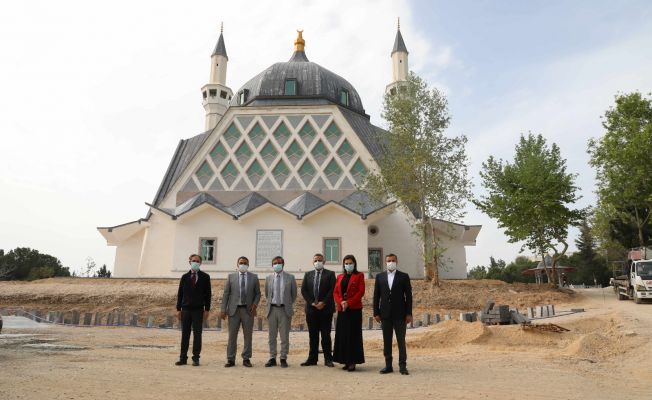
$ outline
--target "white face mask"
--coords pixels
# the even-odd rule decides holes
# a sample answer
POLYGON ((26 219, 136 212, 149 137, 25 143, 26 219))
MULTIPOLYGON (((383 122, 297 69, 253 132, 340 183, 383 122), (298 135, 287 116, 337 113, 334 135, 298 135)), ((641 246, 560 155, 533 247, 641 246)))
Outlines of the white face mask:
POLYGON ((191 270, 195 271, 195 272, 199 270, 200 268, 200 263, 198 262, 191 262, 190 264, 191 270))
POLYGON ((324 263, 320 261, 315 261, 314 264, 314 268, 317 270, 322 270, 324 266, 324 263))
POLYGON ((275 264, 273 265, 273 269, 276 273, 280 273, 283 269, 283 264, 275 264))
POLYGON ((396 270, 397 266, 397 263, 395 262, 388 262, 386 265, 388 271, 392 272, 396 270))
POLYGON ((249 265, 245 264, 239 264, 238 267, 239 272, 243 273, 247 272, 249 265))

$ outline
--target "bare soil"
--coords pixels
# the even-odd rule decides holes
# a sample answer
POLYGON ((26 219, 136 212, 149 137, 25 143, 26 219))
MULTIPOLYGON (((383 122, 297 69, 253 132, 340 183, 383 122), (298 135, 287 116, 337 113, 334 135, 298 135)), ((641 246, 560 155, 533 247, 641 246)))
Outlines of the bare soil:
MULTIPOLYGON (((0 282, 0 308, 10 312, 16 310, 61 311, 98 312, 102 313, 115 312, 140 315, 140 324, 145 324, 146 316, 151 315, 156 317, 156 323, 162 323, 165 317, 174 313, 178 284, 178 280, 168 279, 114 279, 53 278, 29 282, 0 282)), ((427 313, 451 314, 455 316, 458 312, 471 312, 481 310, 486 300, 491 299, 498 304, 506 304, 520 309, 548 304, 563 306, 576 301, 574 292, 529 284, 507 284, 501 281, 487 280, 477 280, 443 281, 439 287, 434 287, 429 283, 422 280, 413 280, 413 312, 416 319, 427 313)), ((212 280, 213 296, 212 309, 218 312, 223 291, 224 280, 212 280)), ((365 315, 370 316, 372 307, 374 280, 367 280, 364 302, 365 315)), ((295 307, 294 326, 304 322, 304 302, 299 294, 295 307)), ((264 281, 261 281, 261 291, 264 291, 264 281)), ((266 301, 262 295, 261 306, 266 301)), ((302 282, 298 280, 299 290, 302 282)), ((212 319, 218 315, 214 313, 212 319)))
POLYGON ((408 377, 399 374, 381 375, 377 372, 383 365, 381 331, 363 331, 366 361, 353 373, 323 366, 299 367, 307 355, 307 332, 292 332, 288 369, 262 367, 268 357, 267 332, 254 332, 253 368, 243 368, 239 359, 235 368, 224 369, 227 333, 215 331, 205 332, 201 367, 172 365, 179 355, 179 331, 121 327, 71 327, 53 326, 47 329, 5 329, 0 337, 0 391, 2 400, 25 399, 117 399, 240 398, 324 399, 335 396, 362 399, 392 398, 491 399, 651 399, 652 393, 649 376, 652 365, 652 303, 637 305, 630 301, 618 301, 610 290, 588 289, 573 297, 575 307, 583 307, 587 312, 552 318, 540 322, 552 322, 570 330, 563 333, 525 331, 519 326, 484 326, 479 323, 447 321, 429 327, 408 330, 408 377))

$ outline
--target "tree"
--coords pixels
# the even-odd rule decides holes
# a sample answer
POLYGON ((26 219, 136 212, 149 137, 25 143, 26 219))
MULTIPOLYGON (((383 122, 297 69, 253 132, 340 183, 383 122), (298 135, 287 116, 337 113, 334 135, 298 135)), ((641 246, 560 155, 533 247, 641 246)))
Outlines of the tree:
POLYGON ((55 276, 70 276, 70 272, 68 267, 63 267, 60 261, 55 257, 47 254, 43 254, 36 250, 28 248, 16 248, 5 254, 0 255, 0 275, 0 279, 13 280, 29 280, 47 278, 55 276))
POLYGON ((96 264, 92 257, 88 257, 86 258, 86 262, 85 273, 86 277, 93 277, 94 275, 94 271, 96 267, 96 264))
POLYGON ((567 239, 568 227, 577 225, 584 215, 584 210, 574 210, 569 207, 580 198, 576 193, 578 189, 574 184, 576 175, 566 172, 566 161, 561 157, 559 147, 554 143, 549 147, 541 135, 530 134, 526 137, 522 135, 516 149, 513 163, 497 160, 492 156, 483 164, 480 174, 486 194, 474 202, 479 209, 491 217, 497 219, 499 227, 504 229, 510 243, 524 242, 521 251, 527 248, 544 258, 549 252, 553 252, 551 269, 545 268, 549 283, 556 282, 556 268, 559 258, 564 255, 568 247, 567 239))
POLYGON ((591 157, 590 163, 596 170, 598 202, 613 212, 612 218, 620 222, 622 228, 633 225, 638 246, 645 246, 650 240, 650 218, 652 214, 652 146, 652 99, 643 97, 639 92, 615 95, 615 106, 605 112, 602 125, 606 131, 603 137, 589 140, 588 151, 591 157))
POLYGON ((610 273, 605 259, 596 252, 596 241, 592 233, 588 220, 584 219, 579 226, 580 235, 574 240, 578 251, 571 255, 568 259, 569 264, 577 268, 577 272, 574 274, 573 281, 580 283, 591 283, 598 282, 601 284, 608 284, 610 273))
POLYGON ((457 220, 462 218, 464 204, 471 196, 471 183, 467 176, 467 159, 465 148, 467 141, 466 136, 448 137, 443 133, 450 123, 447 101, 444 95, 435 88, 430 89, 425 81, 411 72, 406 82, 393 94, 385 94, 382 116, 387 121, 388 129, 379 140, 384 155, 378 158, 379 170, 370 172, 364 186, 374 197, 383 199, 392 198, 400 200, 400 206, 417 217, 415 232, 422 243, 426 280, 431 280, 435 286, 439 284, 438 268, 442 266, 445 249, 440 245, 433 228, 433 219, 457 220))
POLYGON ((500 259, 496 260, 494 257, 490 257, 490 264, 488 268, 484 266, 477 266, 470 270, 467 276, 470 279, 494 279, 503 281, 508 283, 519 282, 532 282, 533 278, 530 276, 522 275, 524 270, 536 267, 536 262, 532 262, 526 257, 522 256, 518 256, 515 260, 508 264, 504 260, 500 259))
POLYGON ((111 271, 109 271, 106 265, 107 264, 103 264, 101 268, 98 271, 95 276, 99 278, 110 278, 111 276, 111 271))

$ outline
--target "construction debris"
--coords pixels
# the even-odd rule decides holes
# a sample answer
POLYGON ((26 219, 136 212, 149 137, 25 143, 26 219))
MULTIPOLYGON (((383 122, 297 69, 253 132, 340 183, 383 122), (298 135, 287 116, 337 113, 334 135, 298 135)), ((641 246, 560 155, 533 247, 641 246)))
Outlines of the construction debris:
POLYGON ((550 323, 546 324, 523 324, 521 329, 528 331, 554 332, 557 333, 567 332, 570 330, 563 327, 550 323))

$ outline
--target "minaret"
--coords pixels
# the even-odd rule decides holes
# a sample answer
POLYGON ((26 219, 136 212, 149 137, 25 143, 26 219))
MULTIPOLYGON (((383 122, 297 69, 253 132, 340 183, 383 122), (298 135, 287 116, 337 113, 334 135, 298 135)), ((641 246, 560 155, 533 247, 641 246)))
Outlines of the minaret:
POLYGON ((226 111, 229 106, 229 103, 232 97, 232 90, 226 86, 226 77, 228 58, 224 42, 223 33, 223 26, 222 24, 219 38, 211 57, 210 82, 203 86, 201 90, 203 99, 202 103, 206 111, 205 130, 209 130, 215 127, 226 111))
POLYGON ((392 61, 392 81, 386 88, 386 92, 395 93, 396 87, 402 83, 407 81, 409 71, 408 64, 408 52, 400 30, 400 19, 398 19, 397 31, 394 44, 391 55, 392 61))

